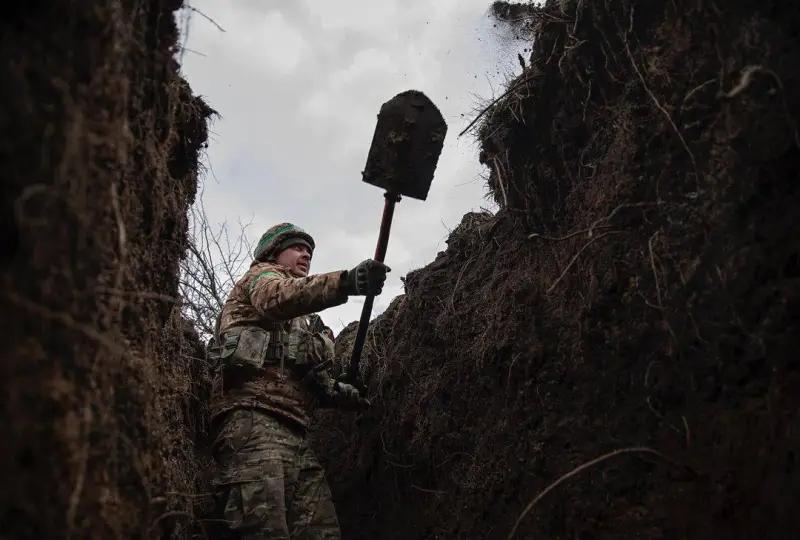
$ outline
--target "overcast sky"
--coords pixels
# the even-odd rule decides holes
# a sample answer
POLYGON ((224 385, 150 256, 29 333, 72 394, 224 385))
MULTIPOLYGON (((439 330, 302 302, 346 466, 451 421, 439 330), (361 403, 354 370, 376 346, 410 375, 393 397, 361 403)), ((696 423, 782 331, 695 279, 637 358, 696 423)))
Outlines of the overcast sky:
MULTIPOLYGON (((348 268, 373 255, 383 204, 383 190, 360 181, 380 105, 398 93, 411 88, 423 91, 438 106, 448 124, 448 135, 427 201, 404 198, 396 209, 386 262, 392 269, 382 295, 376 299, 375 317, 402 291, 401 276, 432 261, 445 246, 447 236, 467 211, 497 208, 488 201, 476 144, 470 136, 457 137, 482 103, 501 92, 505 79, 521 71, 516 53, 528 45, 514 40, 488 16, 489 0, 377 0, 359 1, 300 0, 282 1, 257 0, 193 0, 190 5, 215 20, 226 32, 187 8, 180 12, 186 39, 181 68, 196 94, 201 95, 222 116, 212 123, 206 163, 210 171, 203 180, 205 205, 212 223, 253 221, 248 234, 254 243, 267 227, 286 220, 305 228, 316 240, 312 274, 348 268)), ((359 317, 363 301, 356 296, 346 304, 321 313, 335 332, 359 317)))

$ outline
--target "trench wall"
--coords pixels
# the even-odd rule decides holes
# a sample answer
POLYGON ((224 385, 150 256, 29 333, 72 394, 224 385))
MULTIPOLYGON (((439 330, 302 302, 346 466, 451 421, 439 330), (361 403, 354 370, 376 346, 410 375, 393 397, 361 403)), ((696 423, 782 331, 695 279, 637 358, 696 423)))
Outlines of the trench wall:
POLYGON ((191 330, 184 328, 176 302, 178 265, 186 241, 186 212, 196 192, 197 156, 205 141, 208 109, 181 78, 173 57, 177 34, 173 14, 180 0, 90 2, 19 2, 6 8, 0 27, 0 73, 1 78, 0 153, 3 169, 0 238, 0 326, 6 339, 0 363, 0 393, 4 430, 0 453, 0 477, 4 478, 0 506, 0 528, 8 538, 68 538, 189 537, 197 472, 193 454, 193 441, 203 429, 195 385, 202 371, 191 330))
MULTIPOLYGON (((777 2, 648 2, 619 1, 549 2, 544 9, 527 8, 522 15, 535 33, 532 55, 504 98, 489 109, 476 130, 499 213, 468 213, 435 261, 405 277, 405 292, 370 328, 363 369, 375 407, 360 416, 321 412, 315 438, 327 465, 346 538, 789 538, 799 530, 798 507, 800 268, 798 165, 800 161, 798 78, 800 15, 796 7, 777 2)), ((338 337, 337 347, 345 358, 351 344, 353 327, 338 337)))

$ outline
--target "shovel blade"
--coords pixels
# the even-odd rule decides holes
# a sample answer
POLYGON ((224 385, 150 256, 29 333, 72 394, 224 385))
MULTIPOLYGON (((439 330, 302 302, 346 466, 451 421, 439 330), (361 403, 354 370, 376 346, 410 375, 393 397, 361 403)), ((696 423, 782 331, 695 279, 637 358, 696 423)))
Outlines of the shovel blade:
POLYGON ((408 90, 387 101, 381 108, 365 168, 362 174, 363 181, 385 189, 389 192, 422 200, 426 199, 446 134, 447 126, 440 112, 430 99, 421 92, 413 90, 408 90))

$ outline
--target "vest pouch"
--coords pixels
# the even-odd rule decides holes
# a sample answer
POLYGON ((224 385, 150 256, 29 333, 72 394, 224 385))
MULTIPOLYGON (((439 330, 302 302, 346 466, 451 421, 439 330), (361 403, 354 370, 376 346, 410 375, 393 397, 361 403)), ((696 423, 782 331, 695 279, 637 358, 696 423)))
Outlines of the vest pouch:
POLYGON ((263 368, 271 334, 265 330, 258 327, 243 327, 231 332, 226 332, 222 338, 221 349, 221 361, 224 368, 228 369, 256 371, 263 368))
POLYGON ((206 357, 210 367, 212 371, 216 371, 220 365, 222 352, 222 348, 213 336, 209 341, 206 346, 206 357))
POLYGON ((292 343, 291 356, 292 365, 304 371, 320 364, 328 359, 324 353, 324 341, 323 334, 317 333, 312 333, 304 330, 300 330, 293 333, 294 342, 292 343))

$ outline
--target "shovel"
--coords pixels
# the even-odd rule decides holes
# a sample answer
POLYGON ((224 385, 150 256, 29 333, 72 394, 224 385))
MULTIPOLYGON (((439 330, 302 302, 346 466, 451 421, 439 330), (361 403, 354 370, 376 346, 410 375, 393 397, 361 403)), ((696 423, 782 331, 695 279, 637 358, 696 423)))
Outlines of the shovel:
MULTIPOLYGON (((409 90, 396 96, 381 106, 362 181, 385 189, 385 202, 374 260, 384 262, 395 205, 403 195, 421 200, 426 199, 443 144, 447 127, 441 114, 435 105, 421 91, 409 90)), ((359 365, 375 297, 366 295, 348 369, 345 379, 361 388, 359 365)))

